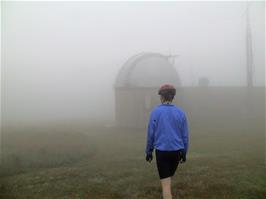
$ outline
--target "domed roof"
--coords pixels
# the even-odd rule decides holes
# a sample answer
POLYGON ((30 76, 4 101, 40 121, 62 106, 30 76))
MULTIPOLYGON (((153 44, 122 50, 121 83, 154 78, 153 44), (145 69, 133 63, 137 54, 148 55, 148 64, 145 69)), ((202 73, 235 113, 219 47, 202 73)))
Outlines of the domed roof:
POLYGON ((168 83, 172 84, 176 86, 180 86, 180 80, 178 75, 175 69, 169 60, 169 56, 167 56, 157 53, 140 53, 130 58, 122 67, 117 77, 115 84, 115 88, 124 87, 159 87, 161 84, 168 83))

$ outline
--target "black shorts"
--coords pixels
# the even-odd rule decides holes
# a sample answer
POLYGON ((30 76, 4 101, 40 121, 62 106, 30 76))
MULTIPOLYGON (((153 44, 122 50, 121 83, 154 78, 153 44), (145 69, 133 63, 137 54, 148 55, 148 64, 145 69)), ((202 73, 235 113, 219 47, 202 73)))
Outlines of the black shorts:
POLYGON ((157 167, 160 179, 161 179, 173 176, 174 175, 177 168, 180 160, 181 160, 181 156, 180 151, 182 150, 172 151, 161 151, 156 149, 155 151, 156 155, 156 159, 157 167))

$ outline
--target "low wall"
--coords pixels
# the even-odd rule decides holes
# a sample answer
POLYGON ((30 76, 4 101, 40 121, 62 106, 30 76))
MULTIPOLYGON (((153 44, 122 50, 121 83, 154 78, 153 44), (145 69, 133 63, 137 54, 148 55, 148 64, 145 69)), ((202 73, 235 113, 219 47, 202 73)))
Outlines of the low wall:
MULTIPOLYGON (((182 88, 178 88, 174 103, 185 110, 192 126, 196 126, 213 125, 218 127, 225 125, 240 125, 244 122, 265 124, 265 87, 259 87, 248 89, 245 87, 184 87, 182 88)), ((158 88, 132 88, 128 89, 124 88, 122 89, 116 89, 116 121, 118 126, 135 127, 140 128, 147 127, 147 124, 150 112, 154 106, 161 104, 157 92, 158 88)))

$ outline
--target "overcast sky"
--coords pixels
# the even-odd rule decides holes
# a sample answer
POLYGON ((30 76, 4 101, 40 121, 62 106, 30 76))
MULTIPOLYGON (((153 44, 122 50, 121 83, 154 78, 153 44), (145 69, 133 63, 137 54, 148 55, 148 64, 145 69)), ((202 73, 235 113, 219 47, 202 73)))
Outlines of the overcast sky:
MULTIPOLYGON (((124 63, 132 56, 141 52, 156 52, 164 54, 178 54, 175 63, 175 67, 184 86, 197 86, 199 77, 208 77, 212 86, 244 86, 246 82, 246 2, 207 2, 203 3, 161 2, 104 2, 100 3, 86 2, 3 2, 2 7, 2 86, 4 97, 11 113, 19 118, 31 107, 31 117, 37 117, 41 114, 47 117, 52 114, 51 110, 56 107, 54 115, 67 115, 71 112, 80 111, 88 115, 90 107, 100 105, 103 111, 94 112, 92 117, 113 116, 114 91, 113 87, 116 76, 124 63), (83 107, 88 101, 90 105, 83 107)), ((255 85, 261 86, 265 84, 264 78, 265 74, 264 66, 265 60, 265 6, 264 2, 250 3, 250 17, 252 32, 254 71, 254 79, 255 85)))

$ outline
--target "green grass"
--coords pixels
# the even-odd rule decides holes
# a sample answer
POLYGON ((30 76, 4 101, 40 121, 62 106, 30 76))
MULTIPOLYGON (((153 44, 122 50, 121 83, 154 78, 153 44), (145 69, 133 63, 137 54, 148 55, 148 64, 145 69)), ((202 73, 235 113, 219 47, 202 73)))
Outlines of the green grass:
MULTIPOLYGON (((38 130, 24 130, 5 133, 3 137, 3 148, 5 156, 1 169, 0 188, 0 199, 15 198, 24 199, 86 199, 159 199, 161 194, 160 184, 155 161, 148 163, 144 160, 144 153, 146 134, 145 130, 106 128, 99 129, 75 130, 64 129, 57 131, 48 128, 42 132, 35 132, 38 130)), ((225 198, 236 199, 266 199, 265 144, 265 135, 263 131, 247 125, 238 127, 211 127, 205 128, 191 127, 190 141, 190 148, 186 163, 180 165, 173 179, 173 198, 192 199, 209 199, 216 198, 221 199, 225 198)))

